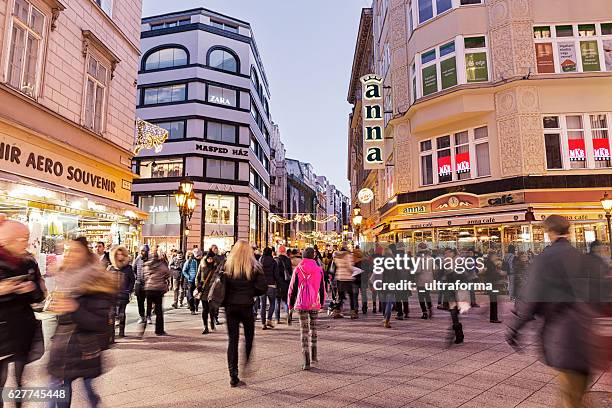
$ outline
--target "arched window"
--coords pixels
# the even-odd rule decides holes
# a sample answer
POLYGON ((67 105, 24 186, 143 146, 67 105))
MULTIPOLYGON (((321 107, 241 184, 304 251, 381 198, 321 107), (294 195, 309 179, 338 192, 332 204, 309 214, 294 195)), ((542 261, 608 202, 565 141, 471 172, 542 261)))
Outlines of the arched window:
POLYGON ((217 69, 228 72, 238 73, 240 69, 239 60, 237 56, 230 50, 226 48, 216 47, 209 50, 207 59, 209 67, 217 69))
POLYGON ((256 71, 253 66, 251 70, 251 80, 256 90, 259 92, 259 88, 260 84, 258 76, 256 71))
POLYGON ((188 54, 186 50, 182 48, 170 47, 172 48, 165 48, 154 51, 146 56, 144 66, 145 71, 182 66, 189 64, 188 63, 188 54))

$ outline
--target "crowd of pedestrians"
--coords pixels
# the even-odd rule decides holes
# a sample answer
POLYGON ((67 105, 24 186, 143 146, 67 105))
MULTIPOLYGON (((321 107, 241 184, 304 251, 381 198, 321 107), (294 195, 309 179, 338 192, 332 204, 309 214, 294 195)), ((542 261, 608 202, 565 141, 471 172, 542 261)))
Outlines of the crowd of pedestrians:
MULTIPOLYGON (((93 380, 102 374, 103 352, 119 338, 126 337, 127 306, 135 295, 138 314, 136 337, 141 339, 155 316, 154 335, 165 336, 163 297, 170 291, 173 309, 188 308, 191 315, 201 315, 204 336, 216 331, 221 323, 226 324, 228 340, 227 359, 231 387, 244 386, 240 376, 251 360, 257 320, 262 330, 272 330, 280 324, 292 325, 294 317, 298 319, 303 370, 309 370, 317 360, 317 322, 324 307, 329 318, 355 320, 368 313, 381 314, 383 327, 391 328, 393 315, 397 321, 410 318, 409 299, 414 295, 420 308, 420 319, 429 320, 435 317, 430 286, 434 282, 489 283, 489 322, 500 324, 500 293, 507 293, 514 304, 514 311, 508 323, 507 343, 520 350, 520 335, 525 324, 537 316, 545 320, 542 338, 545 362, 562 373, 562 398, 573 403, 583 398, 593 366, 589 352, 591 348, 578 328, 588 329, 598 316, 608 313, 610 264, 597 241, 592 244, 590 255, 582 255, 566 241, 569 225, 564 218, 552 216, 544 224, 552 244, 539 256, 509 246, 503 254, 492 252, 481 254, 473 248, 432 248, 424 242, 418 244, 414 255, 422 260, 411 274, 395 266, 383 268, 382 273, 372 273, 376 259, 412 254, 396 244, 374 246, 365 252, 357 245, 351 248, 345 243, 320 249, 316 245, 300 250, 283 246, 265 248, 260 252, 246 241, 239 239, 225 255, 214 244, 205 253, 198 247, 184 253, 173 249, 167 254, 158 247, 142 246, 136 255, 123 246, 106 247, 101 241, 91 245, 83 236, 67 242, 61 265, 54 273, 54 289, 48 292, 35 260, 27 253, 29 231, 25 224, 0 218, 0 306, 0 387, 6 384, 9 364, 14 364, 15 382, 20 387, 25 365, 40 358, 44 352, 42 326, 35 316, 31 305, 45 301, 44 310, 57 315, 57 327, 51 342, 48 365, 52 386, 71 390, 74 380, 83 379, 90 406, 96 407, 100 400, 93 386, 93 380), (434 259, 451 260, 484 259, 461 272, 451 266, 437 267, 434 259), (244 361, 239 362, 240 325, 244 334, 244 361), (390 289, 404 280, 415 282, 414 288, 390 289), (220 321, 220 308, 225 320, 220 321)), ((438 290, 437 313, 449 312, 448 344, 461 344, 465 339, 461 315, 479 306, 475 290, 438 290)), ((70 402, 57 402, 58 407, 70 406, 70 402)))

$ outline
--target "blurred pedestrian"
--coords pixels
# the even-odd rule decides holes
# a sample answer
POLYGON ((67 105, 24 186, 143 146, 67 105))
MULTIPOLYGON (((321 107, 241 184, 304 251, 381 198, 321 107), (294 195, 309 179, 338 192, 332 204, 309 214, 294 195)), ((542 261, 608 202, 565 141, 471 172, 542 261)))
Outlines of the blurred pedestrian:
MULTIPOLYGON (((10 363, 14 363, 14 373, 16 386, 21 388, 23 374, 27 363, 42 356, 43 347, 39 356, 32 356, 32 349, 36 344, 37 336, 42 343, 42 323, 36 319, 31 305, 43 301, 45 297, 45 287, 37 263, 27 252, 29 233, 27 226, 16 221, 3 220, 0 224, 0 353, 0 391, 4 388, 8 375, 8 368, 10 363)), ((0 396, 0 407, 4 406, 0 396)), ((18 408, 22 403, 17 403, 18 408)))
POLYGON ((353 260, 352 255, 348 250, 344 244, 341 249, 336 253, 333 260, 335 267, 335 278, 337 282, 338 296, 336 307, 332 316, 334 318, 343 318, 342 311, 342 307, 346 294, 349 298, 350 308, 350 315, 351 319, 358 319, 358 302, 355 295, 353 287, 353 260))
MULTIPOLYGON (((382 302, 381 312, 383 313, 383 326, 386 328, 391 328, 390 320, 395 301, 396 296, 394 292, 388 289, 387 285, 396 283, 398 279, 398 272, 394 264, 394 266, 390 268, 384 268, 382 274, 377 275, 372 279, 377 280, 377 278, 380 282, 374 282, 374 287, 378 286, 380 289, 378 292, 379 298, 382 302)), ((388 247, 383 249, 382 257, 393 258, 395 255, 391 249, 388 247)))
MULTIPOLYGON (((126 247, 122 246, 116 246, 111 249, 110 256, 111 263, 107 269, 113 273, 115 279, 117 291, 117 301, 115 306, 115 310, 113 314, 114 320, 117 319, 119 324, 119 332, 118 337, 121 338, 125 337, 126 315, 126 308, 130 301, 134 289, 135 277, 132 267, 129 262, 129 253, 126 247)), ((113 320, 112 329, 111 343, 114 342, 115 324, 113 320)))
POLYGON ((434 269, 433 261, 426 243, 422 242, 418 244, 417 259, 418 257, 418 265, 415 270, 417 291, 419 303, 422 313, 421 319, 431 319, 433 315, 431 295, 427 287, 431 285, 433 281, 434 269))
POLYGON ((276 323, 280 325, 280 317, 282 305, 284 304, 287 315, 287 322, 290 326, 292 322, 292 314, 288 307, 287 299, 289 287, 293 272, 291 261, 287 255, 287 250, 285 246, 280 246, 278 250, 278 256, 276 260, 278 267, 278 272, 279 280, 277 290, 277 295, 275 312, 276 316, 276 323))
POLYGON ((106 246, 104 242, 102 241, 98 241, 95 246, 96 250, 96 254, 99 258, 100 262, 101 262, 104 269, 107 269, 108 267, 111 263, 110 255, 108 251, 106 251, 106 246))
POLYGON ((215 312, 208 302, 208 296, 214 277, 215 272, 218 266, 215 261, 215 252, 210 251, 203 259, 198 268, 198 272, 196 278, 196 286, 200 300, 202 304, 202 319, 204 328, 202 334, 209 334, 211 330, 215 330, 215 312), (209 329, 208 320, 210 316, 210 331, 209 329))
POLYGON ((200 261, 202 254, 197 248, 187 255, 187 259, 183 267, 182 273, 185 284, 185 288, 188 288, 186 295, 191 313, 193 315, 195 315, 199 308, 197 304, 193 295, 195 288, 195 280, 197 273, 200 261))
MULTIPOLYGON (((498 314, 498 298, 499 292, 503 284, 503 277, 504 273, 499 269, 502 263, 498 256, 494 251, 490 251, 484 264, 485 268, 484 277, 485 283, 490 284, 491 290, 488 291, 490 307, 490 323, 501 323, 498 314)), ((514 274, 512 278, 514 278, 514 274)))
POLYGON ((291 310, 295 309, 299 313, 300 325, 301 328, 300 335, 302 350, 303 360, 302 370, 309 370, 312 362, 317 362, 317 322, 318 314, 325 300, 325 288, 322 268, 316 263, 316 253, 314 248, 309 247, 304 250, 303 255, 303 259, 300 264, 296 267, 291 280, 288 293, 288 303, 291 310))
POLYGON ((152 308, 154 307, 156 317, 155 322, 155 335, 162 336, 167 334, 164 329, 163 302, 164 295, 168 290, 168 282, 170 278, 170 272, 168 267, 164 260, 164 255, 162 250, 156 245, 151 259, 145 263, 144 271, 145 281, 145 290, 147 302, 147 307, 146 311, 147 317, 147 322, 141 326, 141 335, 144 334, 147 324, 151 323, 152 308))
POLYGON ((149 245, 144 245, 140 247, 140 251, 138 255, 134 260, 132 267, 135 275, 135 285, 134 290, 137 300, 138 310, 140 318, 137 323, 142 324, 146 322, 145 311, 146 294, 144 286, 145 282, 144 271, 144 264, 148 261, 149 253, 149 245))
POLYGON ((507 253, 501 262, 501 269, 503 273, 507 278, 508 288, 508 294, 510 299, 514 299, 516 295, 515 292, 514 262, 516 258, 516 250, 514 245, 509 245, 508 248, 507 253))
POLYGON ((268 287, 267 293, 260 297, 261 313, 261 322, 263 330, 269 329, 273 329, 272 319, 274 315, 278 283, 280 279, 278 269, 278 265, 272 256, 272 250, 269 246, 263 249, 263 253, 259 261, 261 264, 268 287))
POLYGON ((102 357, 109 344, 109 329, 111 322, 112 310, 116 301, 116 284, 111 273, 103 269, 96 254, 92 253, 86 238, 82 237, 70 241, 67 247, 61 269, 59 290, 53 294, 48 310, 58 314, 58 325, 54 334, 49 353, 48 370, 54 387, 62 386, 68 389, 70 396, 67 402, 57 402, 57 408, 71 407, 72 385, 76 379, 83 378, 88 402, 91 407, 97 407, 101 399, 93 388, 93 380, 102 374, 102 357))
POLYGON ((245 365, 249 363, 253 346, 255 331, 255 321, 252 313, 255 296, 261 296, 267 292, 267 285, 263 271, 259 262, 255 259, 253 250, 246 240, 238 240, 232 248, 222 269, 225 281, 225 297, 224 301, 228 334, 228 349, 227 353, 229 374, 231 378, 230 385, 236 387, 245 384, 239 379, 238 360, 239 326, 243 325, 245 341, 245 365))
POLYGON ((169 265, 169 269, 171 274, 171 285, 174 295, 172 307, 176 310, 179 306, 180 301, 180 307, 183 306, 185 295, 184 278, 182 272, 183 267, 185 262, 184 257, 182 252, 178 251, 171 260, 169 265))

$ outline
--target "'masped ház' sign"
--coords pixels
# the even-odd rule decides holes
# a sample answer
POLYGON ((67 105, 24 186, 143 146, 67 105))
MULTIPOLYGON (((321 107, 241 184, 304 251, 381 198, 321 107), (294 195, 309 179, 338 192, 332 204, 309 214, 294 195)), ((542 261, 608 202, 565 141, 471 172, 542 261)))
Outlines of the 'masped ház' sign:
POLYGON ((366 75, 361 78, 363 96, 362 100, 363 110, 363 133, 364 169, 368 170, 373 169, 385 169, 384 156, 384 123, 383 100, 383 79, 375 74, 366 75))

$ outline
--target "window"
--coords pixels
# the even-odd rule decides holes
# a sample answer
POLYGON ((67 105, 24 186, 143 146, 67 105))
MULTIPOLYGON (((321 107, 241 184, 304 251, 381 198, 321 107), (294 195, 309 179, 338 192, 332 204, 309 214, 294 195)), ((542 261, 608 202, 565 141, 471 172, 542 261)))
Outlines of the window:
POLYGON ((222 49, 215 49, 209 52, 208 61, 208 65, 212 68, 224 71, 229 72, 237 73, 239 70, 239 66, 237 58, 234 54, 226 50, 222 49))
POLYGON ((160 87, 146 88, 144 90, 144 105, 149 105, 161 103, 168 103, 184 101, 186 100, 186 84, 180 84, 176 85, 164 86, 160 87))
POLYGON ((238 131, 238 126, 229 124, 226 124, 218 122, 208 121, 207 124, 207 128, 206 139, 213 141, 219 141, 229 143, 236 143, 238 131))
POLYGON ((263 180, 259 174, 253 169, 251 167, 249 181, 251 186, 256 190, 264 197, 268 200, 269 194, 269 188, 267 184, 263 180))
POLYGON ((15 0, 12 16, 12 21, 7 72, 7 84, 30 97, 35 98, 38 92, 43 46, 43 38, 45 27, 45 17, 40 11, 25 0, 15 0))
POLYGON ((139 198, 139 208, 144 211, 148 212, 149 216, 145 222, 145 224, 151 225, 170 224, 180 224, 180 217, 178 207, 177 208, 175 197, 172 195, 159 195, 157 196, 144 196, 139 198))
POLYGON ((545 26, 537 26, 533 28, 538 73, 565 73, 607 71, 612 72, 612 23, 604 23, 600 24, 588 24, 545 26), (603 59, 600 53, 600 49, 603 54, 603 59))
POLYGON ((234 214, 235 200, 233 196, 209 195, 207 193, 205 201, 205 220, 206 224, 210 224, 226 226, 230 226, 234 225, 234 214))
POLYGON ((169 159, 167 160, 144 160, 140 162, 140 176, 145 179, 152 178, 183 177, 183 161, 180 159, 169 159))
POLYGON ((269 160, 260 144, 257 140, 253 134, 251 134, 251 140, 250 145, 251 149, 255 155, 262 164, 266 170, 266 171, 270 172, 270 164, 269 160))
POLYGON ((236 179, 235 171, 236 167, 236 163, 232 161, 225 160, 211 159, 206 159, 206 177, 211 178, 232 180, 236 179))
POLYGON ((238 26, 231 25, 226 23, 211 20, 211 26, 227 31, 235 33, 239 33, 239 29, 238 26))
POLYGON ((146 71, 167 68, 183 66, 188 64, 187 52, 180 48, 166 48, 152 53, 146 59, 144 68, 146 71))
POLYGON ((486 39, 483 35, 479 37, 468 37, 464 38, 465 57, 466 67, 466 75, 468 83, 479 82, 485 82, 489 80, 488 72, 486 39))
POLYGON ((215 104, 234 107, 237 107, 237 91, 235 90, 217 86, 207 85, 208 102, 215 104))
POLYGON ((423 96, 427 96, 440 90, 449 88, 458 84, 456 56, 455 51, 455 42, 453 41, 421 54, 422 92, 423 96))
POLYGON ((162 29, 169 28, 186 25, 191 23, 191 21, 188 17, 187 19, 182 19, 178 20, 159 23, 152 23, 150 24, 151 30, 158 30, 162 29))
POLYGON ((480 177, 491 176, 487 126, 460 131, 450 135, 446 135, 420 142, 419 146, 420 154, 420 165, 421 185, 429 185, 454 181, 465 180, 480 177))
POLYGON ((108 77, 108 69, 95 58, 91 54, 88 57, 84 108, 84 126, 100 134, 103 129, 103 115, 105 107, 107 79, 108 77))
POLYGON ((96 3, 109 17, 112 16, 112 7, 113 3, 112 0, 95 0, 96 3))
POLYGON ((177 139, 181 139, 185 137, 185 121, 173 121, 172 122, 168 122, 154 123, 158 126, 165 129, 169 132, 168 139, 170 140, 177 139))
POLYGON ((483 0, 461 0, 460 3, 460 5, 467 5, 478 4, 482 4, 483 0))
POLYGON ((583 169, 608 168, 612 167, 610 154, 611 148, 609 134, 609 114, 578 114, 551 116, 545 116, 543 120, 547 169, 551 170, 560 169, 583 169))

